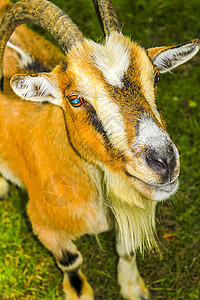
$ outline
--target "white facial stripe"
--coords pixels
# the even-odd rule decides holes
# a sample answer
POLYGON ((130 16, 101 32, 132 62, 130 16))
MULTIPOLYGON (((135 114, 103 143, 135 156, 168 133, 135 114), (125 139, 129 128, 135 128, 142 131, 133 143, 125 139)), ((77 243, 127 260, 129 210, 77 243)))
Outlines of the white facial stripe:
POLYGON ((19 64, 20 62, 20 67, 22 68, 29 67, 27 66, 33 63, 33 62, 32 58, 26 53, 17 46, 16 46, 9 41, 8 40, 7 45, 8 47, 14 50, 19 54, 21 59, 20 58, 19 64))
POLYGON ((122 81, 124 74, 127 70, 130 63, 130 56, 129 51, 126 45, 120 37, 120 34, 112 33, 107 39, 105 45, 100 45, 96 44, 94 50, 94 54, 93 52, 94 58, 95 66, 102 72, 104 77, 109 84, 122 88, 123 84, 122 81))
MULTIPOLYGON (((98 73, 96 78, 93 72, 91 75, 90 72, 84 73, 79 72, 78 65, 72 65, 76 73, 76 78, 79 89, 85 98, 89 101, 96 111, 98 117, 102 123, 104 129, 110 141, 113 145, 117 149, 123 152, 132 152, 127 149, 129 149, 125 130, 125 126, 122 114, 120 113, 118 105, 109 98, 108 93, 105 89, 103 85, 99 82, 98 73)), ((97 50, 106 47, 97 44, 92 41, 87 41, 91 49, 91 53, 98 52, 97 50)), ((82 51, 80 44, 79 50, 82 51)), ((74 64, 75 59, 72 63, 74 64)), ((77 51, 77 49, 74 50, 77 51)))
POLYGON ((98 99, 97 104, 97 113, 101 120, 105 130, 113 146, 122 151, 125 152, 127 151, 128 147, 125 130, 125 126, 124 124, 123 117, 120 113, 117 104, 113 103, 108 97, 105 92, 105 95, 102 95, 100 99, 98 99))
POLYGON ((101 121, 103 125, 104 130, 105 130, 110 141, 116 149, 127 153, 129 148, 126 137, 125 129, 125 125, 123 119, 123 117, 119 111, 118 105, 111 100, 108 96, 108 94, 101 85, 98 89, 98 96, 96 99, 96 93, 90 79, 85 76, 84 75, 84 79, 82 76, 78 83, 80 89, 88 101, 90 101, 92 105, 96 111, 98 117, 101 121))
POLYGON ((156 65, 160 72, 160 73, 164 73, 176 67, 181 64, 185 63, 185 62, 193 57, 199 51, 199 47, 197 45, 190 43, 191 44, 187 44, 180 47, 169 49, 166 50, 157 55, 155 59, 153 60, 153 64, 156 65), (170 61, 170 64, 167 63, 170 61))

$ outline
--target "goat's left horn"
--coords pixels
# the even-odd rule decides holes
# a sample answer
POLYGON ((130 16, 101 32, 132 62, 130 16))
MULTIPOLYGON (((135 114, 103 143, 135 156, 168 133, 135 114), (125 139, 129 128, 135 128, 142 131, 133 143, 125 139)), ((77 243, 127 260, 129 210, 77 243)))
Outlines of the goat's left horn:
POLYGON ((9 38, 13 32, 19 25, 30 22, 40 26, 48 31, 58 42, 64 51, 65 52, 71 48, 73 44, 79 41, 83 41, 84 37, 82 33, 78 28, 76 24, 60 9, 52 3, 46 0, 21 0, 12 6, 11 10, 5 14, 1 22, 0 27, 0 70, 1 90, 3 90, 3 72, 2 67, 4 50, 7 42, 9 38))
POLYGON ((96 10, 97 15, 99 19, 100 24, 104 33, 106 36, 110 34, 112 31, 121 32, 121 27, 117 18, 117 16, 113 6, 111 0, 93 0, 94 6, 96 10))

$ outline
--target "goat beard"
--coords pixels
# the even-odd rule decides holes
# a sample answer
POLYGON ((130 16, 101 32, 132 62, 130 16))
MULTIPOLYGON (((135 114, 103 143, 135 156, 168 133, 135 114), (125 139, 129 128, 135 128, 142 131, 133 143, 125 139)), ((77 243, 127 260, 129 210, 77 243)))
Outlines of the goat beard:
POLYGON ((115 217, 115 224, 117 235, 117 242, 118 246, 125 255, 129 256, 138 251, 143 252, 145 248, 151 249, 157 247, 154 233, 155 229, 155 219, 156 201, 150 200, 141 194, 132 186, 125 180, 119 176, 110 172, 111 171, 106 170, 105 173, 106 193, 107 203, 115 217))

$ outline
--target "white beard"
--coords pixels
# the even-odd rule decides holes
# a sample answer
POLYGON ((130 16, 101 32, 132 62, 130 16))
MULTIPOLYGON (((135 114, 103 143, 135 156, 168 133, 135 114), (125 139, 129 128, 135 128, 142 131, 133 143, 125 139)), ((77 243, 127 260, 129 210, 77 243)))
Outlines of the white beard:
POLYGON ((125 255, 129 255, 135 253, 137 249, 142 253, 145 247, 150 248, 155 247, 156 243, 154 235, 155 223, 155 217, 156 201, 149 200, 141 194, 124 179, 117 175, 107 170, 105 172, 106 177, 105 181, 107 185, 108 205, 112 211, 115 217, 116 221, 117 238, 118 246, 125 255))

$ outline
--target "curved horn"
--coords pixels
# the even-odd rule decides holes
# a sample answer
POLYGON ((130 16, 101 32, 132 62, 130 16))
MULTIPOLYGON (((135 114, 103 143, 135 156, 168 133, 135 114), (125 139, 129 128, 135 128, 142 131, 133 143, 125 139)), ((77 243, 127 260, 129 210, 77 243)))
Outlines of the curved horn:
POLYGON ((1 91, 3 88, 3 72, 2 67, 4 50, 7 42, 9 38, 13 32, 19 25, 30 22, 40 26, 48 31, 58 42, 64 51, 65 52, 72 47, 75 42, 84 40, 84 36, 77 26, 62 10, 52 3, 46 0, 21 0, 12 6, 11 10, 5 14, 1 22, 0 27, 0 71, 1 91))
POLYGON ((117 16, 112 4, 111 0, 93 0, 94 6, 101 26, 103 31, 106 36, 110 34, 113 31, 121 32, 121 27, 117 18, 117 16))

